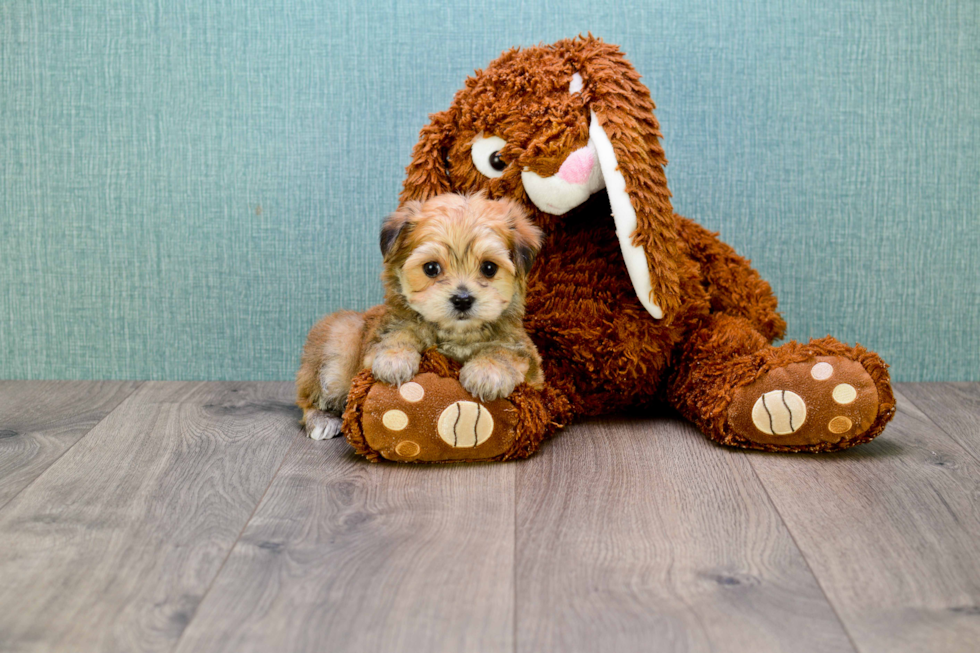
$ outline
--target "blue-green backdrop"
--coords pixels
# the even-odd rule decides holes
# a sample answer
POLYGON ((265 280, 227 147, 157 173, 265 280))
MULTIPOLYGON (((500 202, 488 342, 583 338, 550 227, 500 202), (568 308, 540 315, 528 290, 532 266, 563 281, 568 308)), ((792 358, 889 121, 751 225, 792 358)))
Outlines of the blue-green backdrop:
POLYGON ((898 380, 980 379, 980 1, 947 0, 672 0, 598 3, 590 0, 401 2, 396 0, 0 0, 0 378, 291 379, 306 331, 320 314, 343 307, 364 308, 381 300, 377 235, 380 219, 394 207, 408 154, 428 113, 445 108, 466 75, 511 45, 536 44, 588 31, 622 46, 653 92, 663 129, 676 210, 714 229, 753 261, 777 291, 793 339, 831 334, 881 351, 898 380))

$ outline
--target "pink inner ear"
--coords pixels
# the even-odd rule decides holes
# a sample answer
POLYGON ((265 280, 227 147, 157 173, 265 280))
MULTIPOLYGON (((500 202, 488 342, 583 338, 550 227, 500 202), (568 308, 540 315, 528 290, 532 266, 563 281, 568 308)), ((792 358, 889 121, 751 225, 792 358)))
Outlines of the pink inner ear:
POLYGON ((569 155, 561 166, 557 174, 559 178, 571 184, 583 184, 587 182, 591 173, 594 163, 594 157, 591 151, 588 147, 583 147, 569 155))

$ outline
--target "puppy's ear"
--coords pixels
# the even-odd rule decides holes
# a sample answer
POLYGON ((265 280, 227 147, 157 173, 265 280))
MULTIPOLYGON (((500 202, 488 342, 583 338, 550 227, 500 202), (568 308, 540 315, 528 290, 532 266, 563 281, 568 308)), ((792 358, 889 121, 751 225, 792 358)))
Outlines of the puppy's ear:
POLYGON ((413 219, 417 217, 421 211, 422 202, 413 200, 404 203, 394 212, 387 217, 382 227, 380 235, 380 246, 384 261, 388 260, 391 254, 397 250, 396 244, 411 230, 413 219))
POLYGON ((412 152, 412 159, 406 170, 406 177, 400 199, 404 202, 410 200, 425 200, 437 195, 453 191, 448 162, 449 152, 457 132, 457 109, 453 107, 448 110, 432 114, 428 125, 422 128, 419 139, 412 152))
POLYGON ((519 204, 508 200, 502 200, 508 204, 507 219, 511 234, 511 255, 515 266, 515 270, 519 276, 527 276, 542 245, 543 235, 542 231, 531 222, 519 204))

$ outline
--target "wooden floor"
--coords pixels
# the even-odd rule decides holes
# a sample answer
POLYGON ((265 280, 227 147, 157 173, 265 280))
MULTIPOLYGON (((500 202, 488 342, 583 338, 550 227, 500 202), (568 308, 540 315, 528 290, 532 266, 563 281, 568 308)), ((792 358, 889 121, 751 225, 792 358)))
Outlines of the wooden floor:
POLYGON ((290 383, 0 382, 0 651, 23 651, 456 651, 747 651, 980 651, 980 384, 900 385, 898 416, 876 442, 845 452, 815 456, 763 454, 719 448, 676 418, 610 419, 570 427, 527 462, 454 466, 373 465, 353 455, 344 440, 312 442, 300 434, 290 383))

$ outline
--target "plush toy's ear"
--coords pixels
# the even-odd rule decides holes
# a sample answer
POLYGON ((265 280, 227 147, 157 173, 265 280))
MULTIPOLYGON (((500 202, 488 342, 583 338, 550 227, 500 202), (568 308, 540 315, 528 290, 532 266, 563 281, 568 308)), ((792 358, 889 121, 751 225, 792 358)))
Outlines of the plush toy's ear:
POLYGON ((456 117, 457 109, 451 109, 430 115, 430 124, 422 128, 419 140, 413 149, 411 162, 406 169, 406 177, 400 199, 404 202, 410 200, 425 200, 437 195, 453 191, 449 169, 448 154, 457 130, 456 117))
POLYGON ((543 235, 542 231, 531 222, 523 208, 515 202, 500 199, 508 204, 507 219, 511 232, 511 254, 516 273, 521 276, 527 276, 542 245, 543 235))
POLYGON ((681 304, 678 264, 680 257, 677 219, 673 212, 664 169, 667 162, 660 142, 661 134, 648 89, 639 81, 640 76, 616 47, 594 39, 583 44, 580 70, 583 98, 591 110, 590 136, 595 145, 630 278, 641 301, 654 318, 671 320, 681 304))
POLYGON ((420 213, 422 202, 413 200, 404 203, 394 212, 387 217, 382 227, 380 235, 380 246, 383 257, 386 262, 397 250, 397 244, 411 229, 413 219, 420 213))

